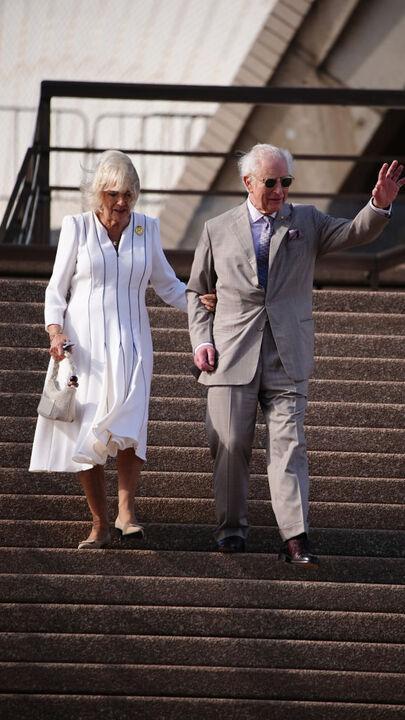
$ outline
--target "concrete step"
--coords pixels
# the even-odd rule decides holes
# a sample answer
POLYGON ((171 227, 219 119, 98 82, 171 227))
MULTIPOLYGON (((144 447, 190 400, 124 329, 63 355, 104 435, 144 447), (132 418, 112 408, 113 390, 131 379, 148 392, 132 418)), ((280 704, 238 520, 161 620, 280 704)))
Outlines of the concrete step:
MULTIPOLYGON (((313 451, 317 450, 337 452, 344 452, 348 447, 353 452, 363 453, 367 452, 372 453, 382 448, 388 453, 402 453, 405 446, 405 433, 404 429, 380 428, 355 428, 314 426, 306 425, 307 447, 313 451)), ((176 446, 205 447, 207 443, 204 423, 191 422, 159 421, 149 422, 148 439, 149 446, 176 446)), ((33 421, 29 418, 15 418, 15 429, 12 420, 7 419, 8 423, 3 424, 0 417, 0 437, 5 441, 16 440, 19 436, 24 442, 24 425, 28 426, 28 433, 32 435, 33 427, 33 421)), ((265 448, 266 444, 267 431, 264 425, 257 425, 254 447, 259 448, 265 448)))
MULTIPOLYGON (((405 352, 403 336, 383 334, 379 335, 349 334, 335 334, 329 333, 317 333, 315 337, 315 354, 319 357, 326 357, 362 358, 405 358, 405 352)), ((190 341, 188 331, 184 330, 155 328, 152 331, 153 344, 155 352, 182 352, 187 353, 191 351, 190 341)), ((12 338, 5 338, 4 345, 8 344, 7 340, 12 338)))
MULTIPOLYGON (((312 426, 306 425, 306 432, 308 450, 317 451, 343 452, 349 447, 352 452, 363 453, 372 453, 382 448, 387 453, 402 453, 405 446, 405 430, 389 428, 356 428, 312 426)), ((148 426, 148 447, 185 447, 198 448, 207 446, 206 432, 204 422, 183 422, 151 420, 148 426)), ((0 443, 28 443, 33 440, 36 418, 0 417, 0 443)), ((264 425, 257 425, 254 443, 256 449, 265 448, 267 433, 264 425)))
POLYGON ((6 323, 8 318, 12 318, 14 326, 25 323, 34 324, 44 324, 44 302, 34 302, 26 303, 16 302, 9 300, 11 301, 0 301, 0 322, 6 323))
POLYGON ((317 334, 315 338, 315 352, 317 356, 341 357, 345 358, 350 357, 359 358, 363 357, 368 358, 401 358, 405 357, 402 337, 391 335, 367 335, 351 334, 345 335, 328 333, 330 334, 317 334))
MULTIPOLYGON (((345 477, 355 475, 361 477, 373 478, 385 475, 391 477, 404 477, 404 470, 405 454, 398 455, 386 453, 369 453, 322 451, 309 452, 309 462, 311 474, 320 476, 340 475, 345 477)), ((257 451, 258 455, 254 458, 258 463, 260 459, 259 451, 257 451)), ((253 464, 252 468, 258 467, 253 464)))
MULTIPOLYGON (((403 335, 405 331, 405 315, 391 312, 386 314, 371 312, 314 312, 315 327, 318 333, 352 334, 367 335, 403 335)), ((40 302, 34 302, 25 306, 24 313, 21 313, 21 302, 0 302, 0 317, 4 323, 11 316, 17 324, 21 323, 38 324, 42 326, 44 321, 44 304, 40 302)), ((165 306, 150 306, 148 311, 151 327, 165 329, 180 329, 187 330, 188 324, 186 314, 174 308, 165 306)))
MULTIPOLYGON (((16 335, 4 329, 2 338, 10 347, 0 348, 0 404, 3 466, 0 470, 0 568, 0 632, 0 714, 6 718, 100 718, 134 717, 214 719, 226 712, 228 720, 326 720, 389 720, 402 717, 405 699, 403 642, 405 516, 403 512, 405 400, 405 352, 400 341, 405 329, 405 294, 337 291, 314 292, 318 363, 307 418, 312 478, 311 540, 314 551, 323 555, 320 569, 296 569, 275 560, 280 543, 269 500, 263 449, 253 451, 249 518, 253 524, 246 554, 230 558, 206 550, 214 550, 211 464, 203 425, 206 392, 189 374, 191 359, 185 315, 164 306, 151 290, 147 292, 156 356, 152 393, 148 468, 143 475, 136 511, 146 522, 146 540, 123 546, 115 533, 110 547, 102 552, 73 550, 89 530, 88 511, 75 476, 27 472, 35 409, 48 360, 42 323, 44 283, 0 281, 0 316, 5 324, 11 316, 19 320, 24 341, 35 340, 24 352, 24 371, 16 335)), ((116 477, 113 461, 106 471, 110 511, 116 507, 116 477)), ((259 417, 257 446, 265 440, 259 417)))
MULTIPOLYGON (((314 310, 324 312, 365 313, 386 313, 405 314, 405 293, 401 291, 378 291, 342 289, 324 289, 322 290, 313 290, 314 310)), ((0 301, 5 302, 42 303, 48 281, 10 278, 0 278, 0 301)), ((165 304, 156 294, 152 288, 147 289, 147 303, 152 306, 164 306, 165 304)))
MULTIPOLYGON (((311 532, 311 545, 317 554, 402 558, 404 553, 405 532, 400 530, 321 528, 312 527, 311 532)), ((0 520, 0 540, 2 547, 77 548, 78 543, 88 535, 90 528, 90 522, 66 520, 0 520)), ((155 523, 145 524, 146 539, 125 542, 126 549, 204 551, 216 551, 216 546, 213 537, 214 525, 193 524, 193 525, 170 523, 159 524, 155 523)), ((278 553, 280 548, 280 536, 275 526, 253 526, 250 532, 248 546, 249 552, 278 553)), ((112 533, 111 548, 123 547, 117 533, 112 533)), ((106 549, 101 551, 87 551, 91 553, 110 551, 106 549)))
MULTIPOLYGON (((48 280, 37 280, 17 278, 0 278, 0 302, 12 302, 28 304, 39 303, 44 303, 45 295, 45 291, 48 284, 48 280)), ((154 291, 151 287, 148 287, 146 293, 147 303, 153 306, 164 306, 166 305, 154 291)))
POLYGON ((0 593, 3 603, 75 604, 179 607, 201 607, 201 601, 204 597, 204 607, 219 608, 326 610, 377 613, 402 613, 405 606, 405 585, 385 585, 353 583, 311 582, 301 579, 287 581, 275 580, 211 579, 193 578, 141 577, 78 575, 21 574, 0 574, 0 593))
MULTIPOLYGON (((25 305, 24 312, 21 312, 22 305, 21 302, 0 302, 0 322, 6 322, 8 318, 12 317, 15 325, 26 324, 44 326, 44 302, 33 302, 25 305)), ((148 308, 148 311, 151 327, 167 329, 180 329, 187 330, 188 325, 187 320, 187 314, 171 307, 163 306, 152 307, 148 308)), ((398 322, 394 319, 392 325, 393 329, 397 327, 398 322)), ((378 326, 378 319, 376 323, 378 326)), ((393 334, 396 334, 394 330, 393 334)))
MULTIPOLYGON (((389 313, 385 314, 374 312, 352 312, 348 313, 344 312, 319 312, 314 312, 315 328, 317 333, 349 334, 377 336, 382 335, 404 335, 405 318, 403 314, 389 313)), ((369 306, 373 309, 373 302, 371 301, 369 306)))
POLYGON ((0 278, 0 301, 4 302, 8 302, 12 301, 27 304, 25 303, 43 302, 48 281, 46 280, 40 280, 13 278, 0 278))
MULTIPOLYGON (((384 404, 399 405, 405 403, 405 382, 385 381, 377 382, 368 381, 324 380, 314 379, 309 382, 309 399, 318 402, 336 402, 356 405, 360 403, 367 403, 374 406, 376 412, 385 412, 377 406, 384 404)), ((179 403, 178 397, 181 397, 184 405, 187 398, 204 398, 206 394, 206 388, 196 381, 191 375, 186 376, 162 375, 154 375, 151 388, 152 398, 160 398, 162 404, 166 403, 168 398, 175 398, 175 403, 179 403)), ((3 396, 13 394, 16 411, 27 395, 35 395, 38 399, 43 386, 45 375, 45 371, 0 370, 0 386, 3 396)), ((356 418, 361 417, 361 411, 353 408, 353 413, 356 418)), ((35 405, 37 400, 30 398, 26 401, 35 405)))
POLYGON ((180 583, 183 578, 207 578, 245 580, 274 580, 318 582, 388 584, 403 585, 405 574, 405 558, 340 556, 323 555, 321 564, 317 569, 299 569, 278 561, 276 555, 250 552, 230 558, 216 552, 199 552, 160 550, 156 551, 137 549, 135 563, 133 551, 120 547, 98 552, 84 552, 69 548, 0 547, 0 559, 2 571, 6 573, 43 574, 79 576, 86 575, 129 577, 175 577, 180 583))
POLYGON ((387 291, 377 292, 365 290, 336 289, 334 290, 315 290, 313 293, 313 300, 314 310, 320 312, 363 313, 404 314, 405 310, 405 293, 401 291, 397 292, 393 292, 387 291))
POLYGON ((0 370, 0 392, 14 395, 14 393, 24 393, 40 395, 44 384, 45 376, 45 368, 40 370, 23 371, 19 370, 0 370))
MULTIPOLYGON (((324 451, 309 451, 310 474, 320 476, 336 476, 349 477, 353 476, 375 478, 381 477, 404 478, 404 471, 405 455, 397 453, 373 453, 324 451)), ((212 472, 212 462, 208 448, 184 447, 150 447, 148 451, 148 468, 152 471, 188 472, 191 467, 198 468, 200 472, 212 472)), ((0 443, 0 455, 3 468, 11 467, 26 469, 29 464, 31 452, 31 443, 0 443)), ((252 454, 251 470, 252 474, 266 474, 265 451, 256 449, 252 454)))
MULTIPOLYGON (((310 522, 312 527, 325 528, 364 528, 405 530, 405 509, 403 504, 369 503, 356 503, 348 501, 343 503, 311 501, 310 506, 310 522)), ((84 496, 38 495, 23 496, 25 495, 0 495, 0 518, 17 520, 77 520, 86 521, 89 515, 84 496)), ((215 524, 215 515, 214 500, 206 498, 149 498, 141 497, 136 500, 137 519, 143 523, 200 523, 215 524)), ((249 500, 249 518, 252 525, 277 527, 273 513, 270 500, 249 500)), ((110 498, 110 522, 114 520, 116 513, 116 498, 110 498)))
MULTIPOLYGON (((400 404, 405 404, 405 382, 384 379, 380 381, 375 381, 361 379, 357 380, 336 379, 322 379, 316 378, 309 381, 309 396, 311 400, 316 401, 350 403, 368 403, 379 404, 383 403, 400 404)), ((152 381, 152 396, 164 398, 171 397, 179 398, 202 397, 206 396, 206 388, 196 381, 191 375, 154 374, 152 381)))
MULTIPOLYGON (((403 404, 350 403, 314 401, 310 400, 306 412, 306 424, 324 426, 394 428, 396 429, 405 428, 405 413, 403 404)), ((149 414, 150 420, 166 420, 177 421, 181 419, 185 421, 205 421, 206 405, 205 398, 183 398, 180 405, 178 398, 173 399, 152 397, 150 404, 149 414)), ((24 399, 20 404, 22 411, 21 415, 29 415, 27 403, 24 399)), ((8 405, 16 415, 16 400, 13 405, 11 398, 16 396, 11 396, 8 405)), ((258 409, 258 422, 262 424, 264 420, 261 410, 258 409)), ((35 412, 39 396, 35 396, 35 402, 30 403, 35 412)), ((6 408, 6 404, 0 395, 1 408, 6 408)), ((2 414, 8 414, 3 409, 2 414)))
MULTIPOLYGON (((319 402, 335 402, 356 404, 361 403, 373 404, 377 412, 381 411, 376 406, 383 404, 399 405, 405 403, 405 382, 389 381, 370 381, 328 380, 314 379, 309 382, 309 396, 311 400, 319 402)), ((178 398, 202 398, 206 396, 206 388, 196 381, 191 375, 186 376, 176 375, 154 375, 151 389, 152 397, 160 398, 162 402, 166 402, 166 398, 175 398, 178 404, 178 398)), ((43 386, 45 370, 24 372, 17 370, 0 370, 0 386, 5 394, 13 394, 16 404, 21 403, 20 396, 24 397, 35 394, 38 398, 43 386)), ((361 416, 361 411, 357 411, 356 417, 361 416)), ((32 398, 28 402, 36 402, 32 398)), ((0 349, 0 360, 2 354, 0 349)))
POLYGON ((0 697, 0 710, 7 713, 7 720, 18 716, 20 720, 69 720, 73 717, 78 717, 82 720, 99 720, 101 705, 104 720, 130 720, 141 716, 145 720, 189 718, 193 720, 218 720, 218 717, 226 716, 227 720, 301 720, 349 720, 403 720, 403 705, 379 703, 353 703, 339 702, 271 700, 254 700, 195 698, 177 698, 160 696, 136 697, 105 695, 75 695, 69 694, 47 695, 40 693, 19 695, 3 693, 0 697))
POLYGON ((71 693, 104 693, 138 695, 154 694, 159 687, 163 693, 176 696, 225 698, 229 696, 230 686, 234 698, 317 700, 332 701, 337 695, 342 701, 373 702, 389 701, 398 704, 405 700, 405 687, 401 673, 359 673, 312 670, 245 668, 213 668, 197 666, 118 665, 112 664, 82 664, 79 668, 72 664, 18 663, 18 673, 14 663, 0 663, 0 691, 31 692, 38 688, 44 693, 54 694, 65 691, 68 686, 71 693))
MULTIPOLYGON (((343 452, 350 446, 352 452, 362 453, 367 452, 371 453, 383 447, 386 453, 401 453, 405 445, 405 430, 392 428, 370 428, 366 427, 358 428, 314 426, 306 425, 306 432, 307 443, 309 450, 315 450, 343 452)), ((148 427, 148 446, 185 447, 198 448, 207 446, 206 430, 203 422, 184 422, 156 420, 150 420, 148 427)), ((0 442, 8 443, 12 442, 23 443, 32 441, 36 422, 36 418, 28 417, 0 417, 0 442)), ((259 424, 256 429, 254 447, 258 449, 265 448, 267 432, 264 424, 259 424)))
MULTIPOLYGON (((316 379, 351 380, 376 380, 405 381, 405 359, 398 359, 342 357, 315 357, 315 375, 316 379)), ((156 352, 154 363, 155 374, 186 375, 190 373, 191 354, 183 353, 156 352)))
MULTIPOLYGON (((392 379, 387 380, 384 376, 383 365, 380 372, 382 381, 361 379, 353 380, 342 378, 331 379, 319 378, 311 379, 309 385, 309 395, 312 400, 323 401, 357 402, 405 404, 405 382, 392 379)), ((21 358, 14 348, 0 348, 0 392, 11 393, 40 393, 42 389, 45 373, 49 357, 46 350, 28 348, 24 352, 24 360, 27 367, 25 371, 21 371, 21 358)), ((163 373, 157 374, 156 369, 152 381, 152 396, 159 397, 204 397, 206 393, 206 388, 196 381, 189 371, 190 364, 188 364, 185 375, 163 373)), ((360 369, 364 376, 364 363, 360 369)), ((387 368, 387 372, 392 369, 392 365, 387 368)), ((378 358, 374 365, 379 366, 378 358)))
POLYGON ((368 672, 372 666, 374 672, 405 672, 405 654, 401 644, 341 642, 300 640, 233 638, 215 638, 127 635, 92 635, 88 634, 74 635, 66 633, 16 633, 0 633, 0 652, 3 662, 37 662, 39 654, 42 663, 104 663, 107 656, 111 663, 132 664, 135 657, 138 664, 165 665, 194 665, 197 657, 199 666, 221 667, 226 656, 228 667, 265 667, 341 670, 345 671, 368 672))
MULTIPOLYGON (((405 478, 396 478, 327 477, 312 476, 310 480, 311 498, 313 502, 345 502, 387 504, 402 504, 405 493, 405 478)), ((213 498, 212 474, 208 472, 176 472, 143 470, 139 486, 139 497, 202 498, 213 498)), ((65 496, 76 495, 81 491, 77 475, 64 473, 31 473, 24 469, 0 468, 0 486, 2 494, 41 495, 61 495, 65 496)), ((249 498, 259 500, 269 500, 269 493, 267 475, 258 475, 252 474, 249 483, 249 498)), ((114 497, 117 492, 117 477, 114 469, 105 470, 106 486, 108 495, 114 497)))
MULTIPOLYGON (((27 375, 33 371, 45 371, 49 362, 49 355, 46 348, 24 348, 24 365, 27 375)), ((0 347, 0 366, 2 371, 8 370, 21 371, 21 355, 17 348, 0 347)))
MULTIPOLYGON (((332 334, 329 327, 329 333, 317 333, 315 337, 315 354, 320 357, 352 357, 359 358, 363 357, 388 358, 405 358, 405 351, 402 336, 383 334, 378 335, 352 334, 332 334)), ((187 353, 191 351, 189 335, 187 330, 174 329, 152 328, 153 345, 155 352, 182 352, 187 353)), ((4 345, 12 344, 12 336, 4 337, 4 345)), ((36 346, 38 338, 33 338, 32 344, 36 346)), ((13 335, 17 341, 18 333, 13 335)), ((29 332, 25 333, 31 340, 29 332)), ((1 325, 0 327, 0 339, 1 337, 1 325)), ((405 331, 405 321, 403 330, 405 331)))
MULTIPOLYGON (((310 521, 312 527, 368 528, 405 530, 405 512, 403 504, 392 504, 317 502, 313 500, 310 504, 310 521)), ((25 495, 0 495, 0 519, 26 520, 30 518, 34 520, 88 520, 88 511, 84 496, 75 496, 29 495, 29 505, 25 495)), ((143 523, 200 523, 215 524, 214 500, 205 498, 138 498, 136 503, 137 517, 143 523)), ((252 525, 276 526, 270 501, 252 499, 249 503, 249 517, 252 525)), ((111 498, 110 520, 113 521, 116 514, 116 500, 111 498)))
MULTIPOLYGON (((309 401, 306 416, 306 424, 311 425, 321 425, 350 427, 405 428, 405 414, 403 405, 399 404, 351 403, 309 401)), ((162 398, 152 397, 149 406, 149 420, 182 421, 205 421, 206 407, 205 398, 193 398, 183 397, 180 403, 178 398, 162 398)), ((0 393, 0 412, 2 417, 36 417, 36 411, 40 396, 39 393, 26 394, 22 393, 0 393)), ((258 414, 258 423, 265 423, 260 408, 258 414)))
MULTIPOLYGON (((316 610, 184 607, 144 606, 133 605, 71 604, 3 603, 1 607, 0 632, 31 632, 64 633, 68 627, 70 633, 110 634, 112 627, 117 634, 136 634, 209 637, 236 637, 247 638, 346 641, 352 641, 354 636, 360 642, 379 642, 382 637, 386 643, 404 643, 405 631, 402 614, 316 610)), ((3 691, 13 689, 7 684, 1 684, 3 691)), ((405 689, 402 677, 401 681, 403 693, 405 689)))
MULTIPOLYGON (((353 358, 405 358, 405 350, 402 338, 394 335, 317 334, 315 338, 315 355, 320 356, 353 358)), ((16 327, 7 323, 0 323, 0 344, 4 347, 21 347, 22 341, 26 347, 39 348, 46 348, 49 344, 43 325, 20 324, 16 327)), ((190 356, 188 360, 190 365, 191 349, 189 335, 187 330, 167 328, 153 328, 152 333, 153 344, 155 352, 169 352, 186 354, 190 356)))
MULTIPOLYGON (((389 312, 385 314, 374 312, 328 312, 314 311, 314 316, 316 332, 322 334, 339 334, 378 335, 405 335, 405 314, 389 312)), ((149 307, 148 311, 151 327, 156 328, 167 329, 167 328, 188 330, 187 315, 173 308, 165 307, 149 307)), ((29 321, 43 323, 43 305, 35 305, 29 321)), ((370 307, 374 306, 371 300, 370 307)))

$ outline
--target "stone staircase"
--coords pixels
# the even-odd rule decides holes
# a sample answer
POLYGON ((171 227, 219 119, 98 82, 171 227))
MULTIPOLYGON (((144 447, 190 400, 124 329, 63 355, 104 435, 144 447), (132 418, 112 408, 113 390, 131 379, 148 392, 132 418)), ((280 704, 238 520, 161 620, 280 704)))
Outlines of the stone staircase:
MULTIPOLYGON (((27 473, 39 391, 42 387, 47 359, 42 321, 44 281, 2 279, 0 283, 0 444, 0 718, 49 720, 138 718, 160 720, 219 720, 397 720, 405 718, 405 341, 405 293, 325 290, 315 292, 317 369, 306 419, 312 481, 311 498, 312 543, 322 560, 319 570, 295 570, 276 561, 279 539, 273 518, 264 469, 264 434, 259 415, 252 469, 250 510, 252 525, 248 554, 228 557, 213 553, 212 527, 214 519, 211 485, 211 464, 204 433, 204 392, 188 371, 191 361, 185 315, 164 306, 150 291, 149 301, 156 356, 151 402, 148 463, 143 474, 138 514, 148 530, 146 542, 124 550, 115 538, 109 550, 80 552, 74 548, 90 527, 85 502, 74 476, 27 473)), ((112 519, 115 511, 115 470, 112 462, 107 471, 112 519)))

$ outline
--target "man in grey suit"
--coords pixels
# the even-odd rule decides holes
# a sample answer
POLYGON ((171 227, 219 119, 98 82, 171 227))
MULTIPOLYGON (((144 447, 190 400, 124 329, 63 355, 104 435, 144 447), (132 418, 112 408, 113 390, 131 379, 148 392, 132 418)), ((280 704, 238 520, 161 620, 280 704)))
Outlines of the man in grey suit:
POLYGON ((217 520, 216 538, 220 552, 243 552, 248 531, 247 494, 250 462, 258 401, 267 426, 267 463, 272 505, 283 542, 279 558, 292 564, 309 566, 318 564, 308 547, 308 467, 304 429, 304 417, 307 401, 308 379, 313 369, 314 333, 312 314, 312 285, 316 258, 324 253, 372 241, 379 236, 389 219, 392 203, 405 180, 401 178, 403 167, 395 161, 382 166, 370 201, 352 221, 334 218, 317 210, 314 206, 286 203, 292 180, 292 156, 287 150, 264 144, 254 146, 239 162, 241 178, 248 193, 247 202, 207 222, 196 250, 188 287, 189 326, 195 364, 201 372, 199 381, 208 387, 206 423, 209 443, 214 462, 214 484, 217 520), (199 303, 199 296, 210 292, 215 287, 218 295, 215 316, 199 303))

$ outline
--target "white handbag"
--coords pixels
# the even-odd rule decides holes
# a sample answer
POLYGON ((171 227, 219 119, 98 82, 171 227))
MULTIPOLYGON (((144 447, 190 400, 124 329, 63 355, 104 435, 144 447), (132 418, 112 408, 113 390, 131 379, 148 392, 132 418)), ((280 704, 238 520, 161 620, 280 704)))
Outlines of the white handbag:
POLYGON ((66 422, 73 422, 75 419, 75 398, 77 383, 77 373, 70 352, 65 351, 65 358, 61 361, 57 362, 52 358, 52 370, 51 374, 45 383, 43 391, 37 409, 38 414, 48 419, 66 422), (61 386, 58 380, 59 368, 65 360, 69 366, 69 379, 67 383, 61 386))

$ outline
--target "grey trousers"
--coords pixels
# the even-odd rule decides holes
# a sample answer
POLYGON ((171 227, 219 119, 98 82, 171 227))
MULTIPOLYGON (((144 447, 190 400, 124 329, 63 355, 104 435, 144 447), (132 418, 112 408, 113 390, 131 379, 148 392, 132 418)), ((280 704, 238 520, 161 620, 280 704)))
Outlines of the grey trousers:
POLYGON ((249 529, 247 501, 250 463, 258 402, 261 407, 267 428, 267 469, 272 505, 282 539, 286 540, 308 530, 308 493, 309 487, 307 454, 304 432, 304 417, 307 401, 308 381, 296 382, 288 377, 281 363, 269 324, 266 324, 258 366, 252 381, 248 385, 210 386, 208 390, 206 425, 209 444, 214 461, 214 488, 217 522, 215 534, 217 541, 231 535, 238 535, 246 539, 249 529))

